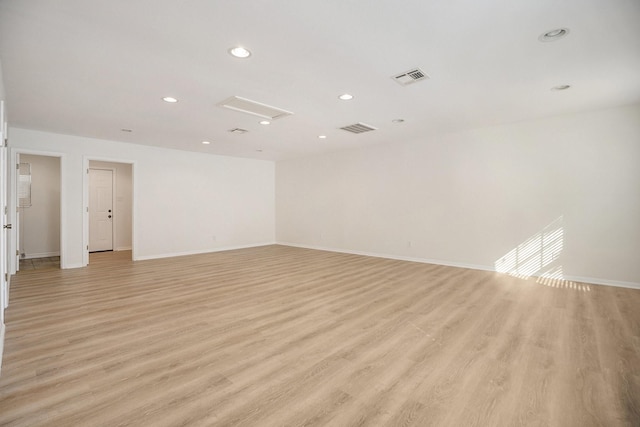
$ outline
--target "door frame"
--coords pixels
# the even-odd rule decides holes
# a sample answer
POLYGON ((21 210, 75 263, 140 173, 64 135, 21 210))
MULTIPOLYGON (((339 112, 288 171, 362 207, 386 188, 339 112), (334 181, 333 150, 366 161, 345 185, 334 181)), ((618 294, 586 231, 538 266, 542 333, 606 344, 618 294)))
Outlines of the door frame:
MULTIPOLYGON (((116 183, 116 169, 107 167, 89 167, 88 170, 106 170, 111 171, 112 175, 111 189, 112 195, 111 199, 112 219, 118 218, 117 206, 116 199, 117 190, 116 183)), ((115 237, 117 233, 117 225, 115 220, 111 220, 111 229, 112 251, 115 251, 115 237)), ((88 221, 90 215, 89 204, 87 201, 87 215, 88 221)), ((90 237, 87 233, 87 242, 90 247, 90 237)))
MULTIPOLYGON (((18 164, 19 156, 23 154, 59 158, 60 162, 60 180, 59 184, 60 192, 60 268, 63 269, 67 268, 66 250, 66 192, 63 184, 66 179, 65 169, 66 157, 65 153, 25 149, 23 148, 10 148, 10 152, 9 157, 11 162, 9 166, 10 172, 10 181, 9 186, 10 190, 8 204, 10 222, 13 226, 10 235, 9 253, 16 253, 18 246, 17 236, 19 227, 18 208, 18 196, 17 192, 18 174, 17 168, 14 166, 18 164)), ((9 274, 15 274, 19 269, 17 256, 10 256, 9 274)))
MULTIPOLYGON (((135 177, 136 169, 136 161, 124 159, 92 156, 83 156, 83 251, 83 266, 89 265, 89 211, 89 176, 90 162, 94 161, 125 164, 131 165, 131 218, 132 260, 136 260, 137 239, 135 229, 136 207, 136 181, 135 177)), ((117 203, 116 183, 114 182, 113 187, 114 191, 112 196, 117 203)), ((103 167, 96 167, 93 169, 111 169, 103 167)), ((114 202, 113 207, 115 217, 116 203, 114 202)), ((114 237, 116 228, 114 220, 114 237)), ((115 171, 113 178, 115 181, 115 171)))

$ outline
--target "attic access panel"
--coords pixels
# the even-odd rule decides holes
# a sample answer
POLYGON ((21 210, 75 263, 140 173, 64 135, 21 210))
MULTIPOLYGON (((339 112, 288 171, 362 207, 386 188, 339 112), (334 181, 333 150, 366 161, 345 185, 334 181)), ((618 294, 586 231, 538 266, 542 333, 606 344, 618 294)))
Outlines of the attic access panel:
POLYGON ((261 103, 237 96, 233 96, 218 103, 219 106, 229 109, 253 115, 270 120, 274 120, 294 114, 292 112, 265 104, 261 103))

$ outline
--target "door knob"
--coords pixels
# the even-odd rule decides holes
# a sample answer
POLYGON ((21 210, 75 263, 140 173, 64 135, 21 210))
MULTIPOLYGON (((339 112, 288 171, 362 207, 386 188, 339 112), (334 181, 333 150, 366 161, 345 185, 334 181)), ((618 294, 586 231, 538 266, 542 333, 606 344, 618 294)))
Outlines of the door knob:
POLYGON ((2 227, 5 229, 12 229, 12 224, 7 224, 2 227))

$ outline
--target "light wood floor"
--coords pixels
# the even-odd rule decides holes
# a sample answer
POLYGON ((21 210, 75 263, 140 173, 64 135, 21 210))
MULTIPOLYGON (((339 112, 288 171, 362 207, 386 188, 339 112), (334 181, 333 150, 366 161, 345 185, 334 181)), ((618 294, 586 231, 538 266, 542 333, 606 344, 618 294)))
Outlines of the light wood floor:
POLYGON ((60 268, 60 256, 55 256, 53 257, 34 258, 28 259, 20 259, 19 264, 19 270, 21 271, 38 269, 38 270, 55 268, 56 269, 60 268))
POLYGON ((72 270, 26 271, 13 278, 0 390, 0 425, 46 426, 302 426, 320 425, 339 426, 640 426, 640 290, 549 281, 543 283, 493 273, 277 246, 259 248, 132 263, 129 252, 93 254, 88 268, 72 270))

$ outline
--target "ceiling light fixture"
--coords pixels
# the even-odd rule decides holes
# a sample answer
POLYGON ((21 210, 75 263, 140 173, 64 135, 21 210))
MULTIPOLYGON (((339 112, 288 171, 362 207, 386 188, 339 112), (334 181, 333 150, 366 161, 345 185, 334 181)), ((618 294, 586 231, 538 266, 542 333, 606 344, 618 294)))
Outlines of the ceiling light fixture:
POLYGON ((239 47, 230 48, 228 51, 231 55, 237 58, 243 59, 247 58, 251 56, 251 52, 247 49, 243 47, 237 46, 239 47))
POLYGON ((201 142, 203 143, 201 144, 208 145, 210 144, 210 141, 205 141, 207 140, 201 142))
POLYGON ((542 42, 549 42, 556 41, 568 35, 570 31, 568 28, 560 28, 548 31, 542 34, 537 39, 542 42))
POLYGON ((271 122, 267 120, 264 120, 259 122, 261 125, 269 125, 271 122))
POLYGON ((353 95, 346 93, 339 96, 339 99, 344 100, 349 100, 353 99, 353 95))
POLYGON ((132 129, 126 129, 124 128, 120 130, 123 132, 130 133, 132 132, 132 129))
POLYGON ((402 119, 393 119, 392 122, 395 123, 402 123, 406 120, 402 119))
POLYGON ((328 137, 325 135, 319 135, 318 138, 321 139, 325 139, 328 137))
POLYGON ((552 91, 563 91, 568 89, 572 87, 571 86, 566 84, 562 85, 559 85, 551 88, 552 91))
POLYGON ((179 101, 176 98, 167 96, 168 97, 163 97, 162 100, 168 103, 176 103, 179 101))

